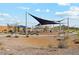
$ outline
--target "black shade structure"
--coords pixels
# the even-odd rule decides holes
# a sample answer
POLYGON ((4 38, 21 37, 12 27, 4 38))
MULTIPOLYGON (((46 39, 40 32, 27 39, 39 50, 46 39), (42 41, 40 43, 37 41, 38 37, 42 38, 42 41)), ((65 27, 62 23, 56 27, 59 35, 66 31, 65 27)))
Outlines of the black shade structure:
POLYGON ((31 14, 28 14, 31 16, 39 22, 41 26, 42 25, 53 24, 61 24, 59 22, 51 21, 40 18, 35 16, 31 14))

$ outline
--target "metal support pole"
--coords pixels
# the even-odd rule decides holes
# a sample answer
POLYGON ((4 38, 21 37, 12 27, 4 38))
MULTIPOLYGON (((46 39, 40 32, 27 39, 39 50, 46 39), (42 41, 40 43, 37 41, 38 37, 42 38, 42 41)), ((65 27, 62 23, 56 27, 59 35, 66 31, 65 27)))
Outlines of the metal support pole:
POLYGON ((54 23, 53 25, 53 32, 54 30, 54 23))
POLYGON ((61 31, 61 21, 60 23, 60 33, 61 31))
POLYGON ((59 33, 61 33, 61 22, 59 22, 59 33))
POLYGON ((67 36, 69 36, 69 17, 67 18, 67 22, 68 30, 67 28, 68 32, 67 30, 67 36))
POLYGON ((67 20, 68 28, 68 33, 69 31, 69 17, 67 20))
POLYGON ((27 32, 27 10, 25 14, 26 18, 26 22, 25 23, 26 27, 25 31, 26 33, 25 32, 26 37, 28 33, 27 32))

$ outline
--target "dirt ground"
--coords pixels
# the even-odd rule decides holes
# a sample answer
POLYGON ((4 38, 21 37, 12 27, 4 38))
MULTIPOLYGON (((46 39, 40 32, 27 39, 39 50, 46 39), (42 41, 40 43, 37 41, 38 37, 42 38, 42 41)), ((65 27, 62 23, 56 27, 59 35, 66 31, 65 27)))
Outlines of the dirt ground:
POLYGON ((4 34, 0 34, 0 54, 3 55, 78 55, 79 53, 79 44, 74 44, 74 42, 73 42, 71 37, 70 39, 65 41, 64 44, 68 47, 64 48, 58 48, 59 43, 60 44, 58 40, 57 41, 56 37, 52 37, 51 35, 51 37, 47 36, 40 36, 38 35, 26 37, 24 36, 20 36, 17 38, 13 37, 15 36, 7 37, 5 36, 8 36, 4 34))

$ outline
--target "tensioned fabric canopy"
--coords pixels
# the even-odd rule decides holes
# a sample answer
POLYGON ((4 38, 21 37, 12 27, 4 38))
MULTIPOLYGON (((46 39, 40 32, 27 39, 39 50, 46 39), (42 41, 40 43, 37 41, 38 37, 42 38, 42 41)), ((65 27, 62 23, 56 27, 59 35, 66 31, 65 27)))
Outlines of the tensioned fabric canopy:
POLYGON ((40 18, 35 16, 31 14, 28 14, 31 16, 35 19, 42 25, 53 24, 61 24, 59 22, 51 21, 40 18))

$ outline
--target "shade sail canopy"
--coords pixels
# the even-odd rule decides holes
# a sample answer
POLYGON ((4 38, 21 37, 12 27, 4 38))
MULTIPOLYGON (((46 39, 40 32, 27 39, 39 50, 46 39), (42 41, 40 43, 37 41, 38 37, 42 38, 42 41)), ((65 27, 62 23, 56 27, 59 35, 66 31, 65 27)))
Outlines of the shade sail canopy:
POLYGON ((42 25, 53 24, 61 24, 59 22, 51 21, 40 18, 35 16, 31 14, 28 14, 31 16, 35 19, 42 25))

